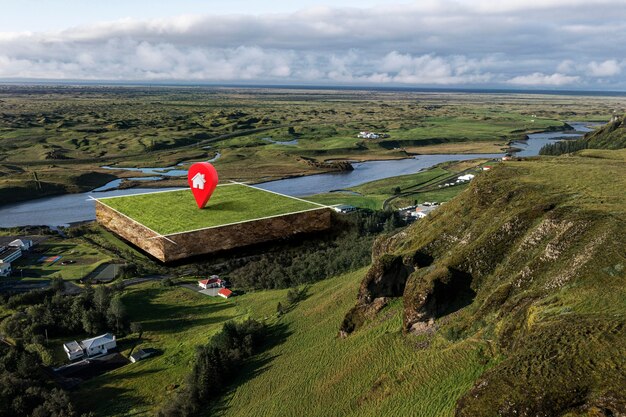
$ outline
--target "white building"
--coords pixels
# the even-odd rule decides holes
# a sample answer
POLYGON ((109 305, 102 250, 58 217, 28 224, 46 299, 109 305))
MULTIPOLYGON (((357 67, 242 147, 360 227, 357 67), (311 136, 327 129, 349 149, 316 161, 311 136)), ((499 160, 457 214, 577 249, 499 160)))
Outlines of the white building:
POLYGON ((457 181, 465 182, 468 181, 472 180, 475 176, 474 174, 468 174, 460 176, 459 176, 457 181))
POLYGON ((356 211, 356 207, 349 205, 338 205, 331 208, 338 213, 347 213, 351 212, 356 211))
POLYGON ((32 240, 24 239, 16 239, 9 243, 8 247, 18 248, 24 251, 29 249, 33 246, 33 242, 32 240))
POLYGON ((63 347, 67 355, 70 360, 81 358, 85 356, 89 357, 107 354, 109 350, 116 348, 116 340, 115 336, 109 333, 108 333, 78 342, 74 341, 64 343, 63 347))
POLYGON ((6 277, 10 275, 12 271, 10 263, 2 262, 0 262, 0 277, 6 277))
POLYGON ((416 219, 421 219, 427 216, 427 213, 420 211, 414 211, 410 213, 411 217, 418 218, 416 219))

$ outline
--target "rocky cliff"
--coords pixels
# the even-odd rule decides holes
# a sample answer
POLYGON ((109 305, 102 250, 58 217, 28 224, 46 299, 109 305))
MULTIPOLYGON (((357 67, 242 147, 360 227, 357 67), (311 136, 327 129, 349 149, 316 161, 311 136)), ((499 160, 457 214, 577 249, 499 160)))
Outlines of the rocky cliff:
POLYGON ((372 265, 360 287, 356 304, 346 315, 340 330, 342 337, 357 331, 392 299, 402 297, 404 307, 402 331, 409 335, 436 331, 448 335, 451 340, 479 339, 491 346, 492 366, 458 402, 456 416, 525 416, 626 415, 626 303, 626 240, 624 236, 626 207, 626 151, 584 151, 581 155, 505 163, 478 177, 464 193, 400 234, 379 241, 375 246, 372 265))

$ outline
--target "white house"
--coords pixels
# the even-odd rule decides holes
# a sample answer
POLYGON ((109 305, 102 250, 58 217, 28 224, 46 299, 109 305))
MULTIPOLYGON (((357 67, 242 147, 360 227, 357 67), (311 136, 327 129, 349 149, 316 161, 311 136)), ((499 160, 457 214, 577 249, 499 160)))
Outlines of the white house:
POLYGON ((10 263, 2 262, 0 262, 0 277, 6 277, 10 275, 12 271, 10 263))
POLYGON ((459 176, 457 181, 465 182, 468 181, 472 180, 475 176, 474 174, 468 174, 460 176, 459 176))
POLYGON ((204 174, 202 174, 198 172, 192 179, 192 187, 198 189, 202 190, 204 189, 204 185, 206 182, 204 174))
POLYGON ((415 211, 410 213, 411 216, 416 218, 419 219, 423 218, 427 216, 427 213, 420 211, 415 211))
POLYGON ((78 342, 74 341, 64 343, 63 347, 67 355, 70 360, 81 358, 85 356, 89 357, 107 354, 109 350, 116 348, 116 340, 115 336, 109 333, 108 333, 78 342))
POLYGON ((349 205, 338 205, 332 208, 335 211, 339 213, 347 213, 352 212, 356 210, 356 207, 349 205))
POLYGON ((19 248, 24 251, 25 250, 29 250, 33 245, 33 241, 28 239, 16 239, 9 243, 8 247, 19 248))
POLYGON ((216 275, 212 275, 209 279, 199 280, 198 283, 199 286, 204 289, 213 288, 219 288, 224 286, 225 285, 225 281, 221 279, 216 275))

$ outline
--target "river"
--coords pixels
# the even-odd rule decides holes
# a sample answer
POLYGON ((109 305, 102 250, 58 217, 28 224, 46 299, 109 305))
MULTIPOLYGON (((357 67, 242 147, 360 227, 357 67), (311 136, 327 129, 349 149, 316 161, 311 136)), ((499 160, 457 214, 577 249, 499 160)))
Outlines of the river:
MULTIPOLYGON (((333 190, 349 188, 374 180, 415 173, 443 162, 481 158, 498 158, 503 154, 443 154, 439 155, 422 155, 412 158, 398 160, 372 161, 353 164, 355 170, 345 172, 320 174, 310 176, 291 178, 258 184, 260 188, 295 196, 301 196, 329 192, 333 190)), ((0 207, 0 228, 32 225, 63 226, 72 223, 93 220, 96 216, 92 197, 96 198, 168 190, 177 188, 152 188, 110 189, 119 185, 120 180, 115 180, 91 192, 48 197, 0 207)), ((514 146, 522 149, 515 155, 524 156, 536 156, 543 145, 565 138, 576 138, 591 130, 588 123, 580 122, 570 123, 579 133, 549 132, 530 134, 528 140, 514 143, 514 146)), ((165 168, 128 168, 129 171, 165 176, 186 176, 186 170, 180 168, 185 163, 165 168)), ((114 169, 127 169, 125 168, 106 167, 114 169)), ((220 158, 219 152, 214 159, 220 158)), ((145 177, 141 180, 151 180, 145 177)))

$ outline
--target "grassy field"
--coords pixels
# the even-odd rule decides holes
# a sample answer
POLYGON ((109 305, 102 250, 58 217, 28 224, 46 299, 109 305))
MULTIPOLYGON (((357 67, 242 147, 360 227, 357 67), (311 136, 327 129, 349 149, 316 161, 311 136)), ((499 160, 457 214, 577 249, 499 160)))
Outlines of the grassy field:
POLYGON ((189 190, 153 193, 130 196, 105 198, 98 200, 153 230, 164 235, 246 221, 319 208, 320 206, 300 200, 268 192, 248 186, 236 184, 226 184, 217 187, 212 197, 203 210, 199 210, 189 190))
MULTIPOLYGON (((364 270, 314 284, 307 290, 307 298, 280 319, 275 314, 278 301, 286 305, 286 289, 248 293, 228 300, 216 299, 178 287, 164 288, 155 283, 144 284, 127 290, 123 297, 133 321, 141 322, 145 331, 139 346, 162 349, 163 355, 121 368, 85 383, 74 395, 81 407, 95 411, 97 416, 148 416, 173 393, 174 387, 183 384, 193 356, 194 346, 205 343, 225 320, 249 317, 266 318, 267 324, 283 328, 282 340, 271 340, 268 349, 245 368, 236 388, 210 413, 227 416, 272 415, 299 415, 316 416, 339 415, 370 416, 411 414, 429 416, 452 416, 455 401, 487 367, 474 341, 452 344, 436 337, 429 348, 415 348, 418 340, 404 339, 398 331, 401 317, 401 305, 396 303, 383 312, 383 318, 361 334, 344 340, 337 338, 337 328, 346 310, 352 304, 364 270)), ((123 354, 128 354, 136 339, 132 336, 121 342, 123 354)))
POLYGON ((95 247, 79 239, 48 238, 43 242, 34 246, 31 252, 27 253, 13 264, 14 278, 26 280, 33 280, 57 278, 62 278, 66 280, 76 280, 86 276, 102 264, 112 260, 111 256, 102 252, 95 247), (54 262, 53 258, 58 256, 62 257, 54 262))

